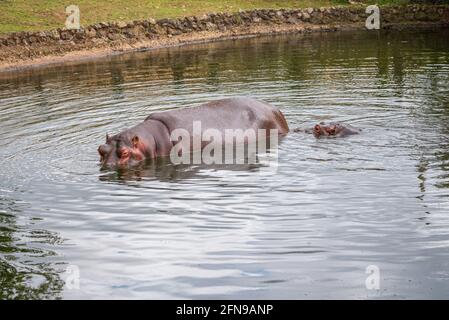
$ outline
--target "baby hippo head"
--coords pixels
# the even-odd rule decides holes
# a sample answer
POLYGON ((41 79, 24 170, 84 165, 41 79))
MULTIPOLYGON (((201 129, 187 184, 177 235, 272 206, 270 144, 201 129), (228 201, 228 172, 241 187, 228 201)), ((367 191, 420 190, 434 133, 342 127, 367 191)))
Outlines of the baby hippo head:
POLYGON ((333 123, 329 124, 321 123, 320 124, 316 124, 313 129, 313 133, 315 137, 326 136, 334 136, 338 134, 341 130, 341 127, 337 124, 333 123))
POLYGON ((99 146, 98 151, 100 156, 100 160, 103 167, 113 167, 111 168, 133 166, 145 159, 145 151, 147 147, 139 137, 138 135, 131 135, 127 133, 123 133, 110 137, 106 134, 106 143, 99 146))

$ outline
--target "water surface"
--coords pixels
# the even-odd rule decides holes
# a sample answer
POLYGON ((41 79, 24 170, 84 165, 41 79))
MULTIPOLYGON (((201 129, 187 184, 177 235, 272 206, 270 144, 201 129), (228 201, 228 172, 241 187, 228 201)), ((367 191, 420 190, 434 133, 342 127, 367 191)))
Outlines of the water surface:
POLYGON ((4 76, 0 80, 0 266, 0 298, 289 298, 449 298, 449 31, 369 33, 368 32, 279 36, 221 42, 123 55, 99 61, 40 69, 4 76), (311 125, 319 121, 344 121, 363 129, 362 134, 342 139, 319 139, 298 133, 289 134, 280 145, 278 170, 274 174, 262 175, 258 166, 175 166, 158 162, 128 172, 101 171, 96 149, 107 133, 114 134, 143 120, 150 112, 192 106, 215 99, 237 95, 250 96, 270 102, 282 110, 292 128, 311 125), (380 290, 367 290, 365 269, 372 264, 380 269, 380 290), (80 275, 80 288, 64 285, 68 271, 80 275))

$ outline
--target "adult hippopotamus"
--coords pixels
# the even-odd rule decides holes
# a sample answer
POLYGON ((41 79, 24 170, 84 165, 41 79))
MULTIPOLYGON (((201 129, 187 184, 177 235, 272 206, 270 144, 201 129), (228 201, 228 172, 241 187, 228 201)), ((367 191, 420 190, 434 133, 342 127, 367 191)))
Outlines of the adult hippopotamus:
POLYGON ((106 143, 98 148, 102 165, 110 167, 123 166, 132 166, 146 159, 152 159, 159 157, 168 156, 176 143, 171 140, 171 133, 177 129, 183 129, 193 135, 195 121, 200 121, 202 131, 212 128, 223 132, 227 129, 239 129, 243 130, 252 129, 265 129, 268 137, 272 129, 276 129, 279 135, 286 135, 289 131, 289 127, 281 111, 266 103, 251 98, 239 97, 218 100, 195 107, 186 108, 152 113, 142 122, 135 126, 113 136, 106 136, 106 143))
POLYGON ((325 137, 343 137, 348 135, 359 134, 361 130, 350 125, 339 123, 334 122, 328 123, 323 122, 316 124, 313 128, 305 129, 294 129, 295 132, 299 132, 312 133, 316 138, 325 137))

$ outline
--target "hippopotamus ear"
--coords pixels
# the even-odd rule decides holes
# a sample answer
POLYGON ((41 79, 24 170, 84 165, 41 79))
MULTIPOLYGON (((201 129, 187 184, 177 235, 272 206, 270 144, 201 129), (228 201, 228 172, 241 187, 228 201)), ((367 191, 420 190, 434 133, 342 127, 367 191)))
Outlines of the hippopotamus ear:
POLYGON ((106 143, 108 141, 110 137, 109 136, 107 132, 106 137, 106 143))
POLYGON ((133 137, 132 140, 133 148, 137 148, 139 142, 139 138, 137 135, 133 137))

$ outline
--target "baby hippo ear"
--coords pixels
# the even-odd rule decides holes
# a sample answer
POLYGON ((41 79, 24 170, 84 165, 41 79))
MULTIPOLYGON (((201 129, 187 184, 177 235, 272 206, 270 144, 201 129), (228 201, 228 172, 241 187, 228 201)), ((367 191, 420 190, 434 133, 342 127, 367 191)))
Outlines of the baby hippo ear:
POLYGON ((137 135, 133 137, 132 140, 133 148, 137 148, 139 143, 139 138, 137 135))
POLYGON ((106 142, 108 142, 109 138, 110 138, 108 132, 106 135, 106 142))

